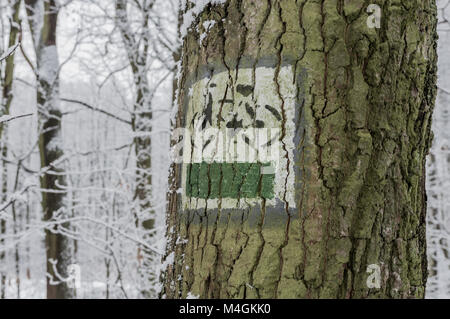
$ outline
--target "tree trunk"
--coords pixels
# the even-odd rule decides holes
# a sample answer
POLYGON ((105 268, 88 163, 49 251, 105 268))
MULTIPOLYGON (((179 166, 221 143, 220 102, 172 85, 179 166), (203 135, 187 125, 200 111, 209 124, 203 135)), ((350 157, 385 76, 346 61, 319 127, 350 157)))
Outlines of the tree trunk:
MULTIPOLYGON (((10 109, 13 99, 12 88, 15 63, 14 64, 15 58, 13 53, 4 61, 5 65, 4 72, 2 75, 1 81, 2 95, 0 107, 0 116, 7 115, 10 113, 10 109)), ((8 47, 11 47, 15 45, 18 39, 19 35, 20 18, 19 17, 21 0, 15 0, 10 3, 11 9, 12 10, 10 24, 10 30, 8 42, 8 47)), ((3 159, 2 164, 2 191, 1 198, 4 203, 7 199, 8 185, 8 168, 7 164, 3 159)), ((5 260, 4 243, 4 236, 6 232, 6 219, 0 219, 0 246, 2 251, 0 253, 0 264, 6 264, 5 260)), ((0 128, 1 152, 3 158, 6 158, 8 154, 7 137, 5 126, 8 124, 0 124, 0 128)), ((0 299, 4 299, 6 295, 6 270, 0 270, 0 299)))
POLYGON ((58 223, 59 219, 67 218, 67 210, 65 206, 65 191, 60 187, 66 185, 62 163, 57 162, 63 155, 62 147, 61 126, 62 115, 60 110, 59 89, 59 63, 56 42, 56 33, 59 8, 54 0, 39 1, 35 0, 26 0, 27 6, 27 12, 36 52, 37 64, 37 103, 40 125, 39 145, 41 161, 41 166, 45 172, 41 175, 42 201, 42 207, 44 214, 44 220, 55 224, 46 228, 45 234, 47 269, 47 299, 65 299, 75 297, 75 290, 70 288, 67 281, 68 275, 68 267, 70 263, 70 240, 62 233, 62 229, 69 229, 68 222, 58 223))
MULTIPOLYGON (((201 145, 189 153, 184 147, 184 162, 172 166, 167 220, 168 238, 162 296, 169 298, 196 296, 203 298, 424 298, 427 275, 425 224, 426 204, 424 163, 431 141, 431 118, 436 92, 436 8, 433 0, 389 1, 374 0, 381 10, 381 23, 379 28, 367 2, 362 0, 257 0, 228 0, 221 4, 208 4, 200 13, 184 40, 181 75, 179 85, 177 127, 190 130, 193 144, 197 127, 211 130, 235 146, 225 149, 226 158, 208 157, 213 139, 206 136, 201 145), (250 147, 243 153, 242 143, 253 145, 252 129, 257 132, 275 131, 276 138, 255 148, 261 156, 271 146, 271 157, 251 156, 250 147)), ((213 154, 219 154, 225 144, 218 141, 213 154)))
POLYGON ((150 12, 154 2, 150 2, 140 10, 142 15, 140 22, 142 29, 139 34, 134 34, 129 21, 127 7, 128 2, 125 0, 116 0, 116 22, 121 34, 131 69, 135 88, 132 123, 132 130, 135 135, 134 139, 137 171, 135 197, 138 202, 140 211, 144 216, 138 219, 145 229, 150 230, 154 227, 154 216, 151 206, 151 188, 152 184, 151 167, 151 126, 152 114, 150 97, 151 97, 148 79, 149 40, 149 28, 150 12))
MULTIPOLYGON (((152 163, 151 158, 152 142, 151 137, 153 116, 150 85, 148 80, 150 39, 150 30, 149 26, 151 10, 155 2, 153 1, 145 2, 141 9, 141 16, 139 21, 142 29, 135 33, 131 28, 129 14, 127 10, 128 0, 116 0, 115 6, 116 14, 116 24, 121 34, 132 73, 135 90, 131 129, 134 135, 134 147, 136 159, 136 183, 134 197, 136 204, 136 225, 147 233, 143 236, 146 242, 151 242, 154 234, 155 214, 152 203, 152 163)), ((155 296, 153 289, 149 289, 155 280, 154 265, 154 253, 142 245, 139 245, 138 250, 139 270, 142 282, 141 294, 146 298, 155 296)))
MULTIPOLYGON (((2 98, 1 103, 0 116, 8 115, 10 111, 10 107, 13 99, 12 90, 15 62, 14 64, 15 58, 13 53, 5 61, 4 77, 2 79, 2 98)), ((12 10, 10 24, 10 30, 8 42, 8 47, 11 47, 15 45, 18 39, 20 30, 20 16, 19 18, 21 0, 12 1, 10 5, 12 10)), ((2 137, 3 129, 3 125, 0 124, 0 138, 2 137)))

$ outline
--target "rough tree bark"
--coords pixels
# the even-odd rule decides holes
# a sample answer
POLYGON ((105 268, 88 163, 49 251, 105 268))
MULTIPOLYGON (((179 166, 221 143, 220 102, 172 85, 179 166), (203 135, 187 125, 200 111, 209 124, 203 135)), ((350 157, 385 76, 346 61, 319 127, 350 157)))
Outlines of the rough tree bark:
POLYGON ((436 92, 436 8, 433 0, 228 0, 207 5, 199 14, 184 40, 178 103, 177 127, 192 129, 200 118, 201 128, 277 128, 281 131, 279 167, 271 174, 262 174, 265 163, 218 163, 198 162, 173 165, 167 217, 168 239, 162 296, 169 298, 184 298, 191 295, 207 298, 424 298, 427 273, 425 226, 426 203, 424 163, 431 141, 431 118, 436 92), (366 11, 372 2, 381 8, 381 27, 374 28, 366 22, 374 17, 366 11), (379 269, 379 289, 376 276, 379 269))
MULTIPOLYGON (((60 187, 66 185, 62 163, 58 162, 63 156, 61 130, 62 113, 60 109, 59 88, 59 62, 56 44, 56 34, 59 8, 56 0, 41 1, 37 0, 26 0, 26 9, 36 54, 37 104, 40 128, 39 146, 41 161, 41 166, 44 170, 40 177, 42 192, 42 207, 45 221, 53 222, 68 215, 65 205, 65 191, 60 187)), ((69 277, 68 270, 71 261, 70 254, 70 241, 62 232, 62 228, 68 229, 69 225, 66 223, 56 224, 45 229, 46 258, 47 262, 47 299, 66 299, 75 297, 75 290, 69 287, 68 282, 64 280, 69 277)))

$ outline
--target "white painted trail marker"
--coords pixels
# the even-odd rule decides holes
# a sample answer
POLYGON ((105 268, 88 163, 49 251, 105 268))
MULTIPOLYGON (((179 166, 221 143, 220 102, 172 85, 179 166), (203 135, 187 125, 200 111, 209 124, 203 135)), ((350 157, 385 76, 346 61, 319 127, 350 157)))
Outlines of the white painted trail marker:
POLYGON ((189 90, 189 102, 186 112, 186 130, 190 136, 185 141, 182 175, 183 209, 217 208, 220 197, 222 208, 235 208, 252 206, 266 200, 266 206, 275 205, 282 200, 288 202, 290 208, 295 208, 294 138, 295 132, 295 112, 297 93, 297 88, 293 81, 293 66, 282 66, 275 81, 276 69, 268 67, 257 67, 254 74, 251 68, 239 69, 238 75, 231 78, 228 72, 222 72, 195 82, 189 90))

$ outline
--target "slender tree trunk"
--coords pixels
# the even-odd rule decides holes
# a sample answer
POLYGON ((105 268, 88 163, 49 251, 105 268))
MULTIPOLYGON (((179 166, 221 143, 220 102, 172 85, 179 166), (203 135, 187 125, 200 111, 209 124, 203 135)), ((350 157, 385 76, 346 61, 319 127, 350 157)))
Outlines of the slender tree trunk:
MULTIPOLYGON (((31 266, 32 268, 31 261, 31 240, 27 239, 25 243, 25 248, 26 270, 26 278, 31 281, 31 266)), ((25 225, 30 225, 30 218, 31 208, 33 204, 32 196, 30 194, 30 190, 28 190, 26 194, 26 210, 25 221, 25 225)), ((32 161, 28 158, 28 164, 32 161)))
MULTIPOLYGON (((14 72, 15 64, 15 57, 13 53, 6 60, 5 70, 4 77, 2 80, 2 99, 1 103, 0 116, 9 114, 10 109, 13 98, 12 89, 14 72)), ((11 2, 11 8, 12 12, 8 45, 8 47, 14 46, 18 40, 20 29, 19 30, 20 23, 19 14, 20 10, 20 6, 21 0, 16 0, 11 2)), ((0 138, 2 137, 3 125, 0 124, 0 138)))
MULTIPOLYGON (((136 159, 136 184, 134 198, 137 204, 136 225, 147 233, 145 237, 145 242, 151 242, 154 233, 155 215, 152 204, 152 184, 151 137, 153 112, 152 114, 150 85, 148 79, 149 45, 150 47, 149 28, 150 14, 155 1, 144 2, 141 8, 141 27, 140 34, 136 34, 132 31, 127 10, 128 0, 116 0, 116 23, 120 31, 132 72, 135 87, 132 123, 131 128, 134 134, 134 147, 136 159)), ((143 283, 142 296, 147 297, 154 297, 155 292, 148 289, 156 277, 154 272, 153 253, 140 244, 138 251, 139 269, 143 283)))
MULTIPOLYGON (((16 281, 16 298, 19 299, 21 298, 21 294, 20 268, 21 263, 20 262, 19 243, 16 243, 14 250, 15 269, 16 281)), ((20 229, 19 220, 16 208, 16 204, 15 201, 12 205, 13 230, 14 238, 17 238, 17 234, 19 233, 20 229)), ((16 193, 17 191, 19 181, 20 173, 22 162, 20 161, 18 162, 16 171, 15 176, 13 192, 16 193)))
POLYGON ((181 76, 179 84, 177 127, 189 129, 195 138, 195 127, 202 129, 213 128, 225 138, 242 137, 246 144, 254 143, 249 130, 278 132, 277 138, 256 147, 257 160, 249 156, 243 162, 233 147, 227 149, 226 160, 208 160, 195 155, 205 155, 212 138, 192 151, 192 157, 172 167, 167 221, 168 239, 163 295, 168 298, 184 298, 191 295, 209 298, 424 298, 427 270, 425 224, 426 204, 424 163, 431 141, 431 118, 436 92, 436 9, 434 0, 388 1, 370 1, 379 6, 382 15, 379 29, 372 13, 367 13, 369 2, 361 0, 346 1, 342 0, 227 0, 224 4, 206 5, 184 39, 181 76), (259 156, 274 143, 273 154, 279 153, 278 158, 259 156), (234 129, 233 135, 224 129, 234 129))
POLYGON ((142 9, 142 34, 137 36, 132 32, 128 16, 126 0, 116 0, 116 22, 122 36, 123 41, 132 72, 135 89, 133 110, 132 129, 135 136, 134 140, 137 171, 135 198, 138 200, 140 211, 151 217, 140 219, 146 229, 151 230, 154 226, 154 217, 151 207, 151 188, 152 184, 151 167, 151 126, 152 116, 150 96, 150 89, 147 76, 149 47, 148 25, 150 17, 151 4, 142 9))
MULTIPOLYGON (((5 241, 4 237, 6 234, 6 221, 3 217, 0 220, 0 261, 1 265, 0 280, 0 299, 5 299, 6 295, 7 275, 6 276, 7 271, 6 264, 7 266, 6 258, 5 245, 5 241)), ((7 198, 8 190, 8 174, 7 163, 4 161, 2 161, 2 174, 1 176, 2 184, 1 188, 2 196, 1 195, 2 202, 6 202, 7 198)), ((7 154, 7 143, 6 145, 7 130, 4 130, 2 138, 2 148, 1 153, 3 158, 6 158, 7 154)))
MULTIPOLYGON (((12 89, 15 64, 15 59, 14 54, 8 57, 5 61, 4 75, 1 80, 2 88, 2 94, 0 108, 0 116, 7 115, 9 114, 13 98, 12 89)), ((20 21, 19 16, 21 0, 16 0, 11 2, 11 11, 12 9, 11 17, 10 30, 8 42, 8 48, 13 46, 18 42, 20 21)), ((6 201, 7 197, 8 183, 8 168, 6 163, 2 160, 2 201, 6 201)), ((6 288, 6 273, 1 270, 0 277, 0 299, 5 298, 6 288)), ((3 249, 4 244, 4 240, 2 237, 6 232, 6 221, 3 219, 0 220, 0 249, 3 249)), ((0 140, 7 141, 6 130, 3 124, 0 124, 0 140)), ((1 152, 3 157, 6 158, 8 153, 7 143, 5 142, 0 146, 2 147, 1 152)), ((0 264, 4 263, 5 254, 2 250, 0 253, 0 264)))
MULTIPOLYGON (((51 168, 41 175, 42 201, 42 206, 45 221, 56 221, 67 217, 67 209, 65 205, 65 192, 59 187, 66 185, 62 164, 57 162, 63 155, 62 147, 61 128, 62 115, 60 110, 59 89, 59 63, 56 42, 56 33, 59 7, 54 0, 39 1, 33 0, 26 0, 29 20, 35 46, 37 61, 37 103, 41 130, 39 140, 39 145, 42 168, 51 168)), ((68 222, 47 227, 45 235, 47 266, 47 299, 56 299, 71 298, 75 296, 75 292, 64 280, 68 278, 68 267, 70 263, 70 240, 61 233, 62 228, 69 229, 68 222)))
POLYGON ((152 165, 151 156, 151 124, 152 118, 151 103, 148 99, 150 93, 148 81, 145 73, 139 75, 139 70, 134 74, 137 91, 137 95, 134 110, 134 115, 132 121, 132 129, 135 135, 134 141, 136 161, 136 183, 135 198, 139 204, 139 210, 142 215, 138 218, 144 229, 150 231, 154 229, 155 220, 154 211, 152 207, 152 174, 151 169, 152 165))

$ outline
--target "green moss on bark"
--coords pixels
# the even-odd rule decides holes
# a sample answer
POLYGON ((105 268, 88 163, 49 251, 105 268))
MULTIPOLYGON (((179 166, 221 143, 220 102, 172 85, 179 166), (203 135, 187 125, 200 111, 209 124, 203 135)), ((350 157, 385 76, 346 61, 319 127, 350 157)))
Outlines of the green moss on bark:
MULTIPOLYGON (((407 0, 372 1, 382 8, 382 24, 380 30, 367 27, 367 1, 357 0, 258 0, 228 0, 225 5, 207 7, 192 27, 184 42, 183 71, 178 99, 179 107, 177 124, 183 128, 189 88, 198 79, 225 71, 229 73, 231 89, 242 68, 254 68, 254 77, 258 67, 274 68, 275 74, 273 81, 278 88, 286 80, 280 72, 283 65, 292 65, 295 71, 291 80, 296 89, 296 144, 292 160, 295 164, 295 208, 284 198, 275 207, 264 203, 223 209, 220 199, 215 208, 208 207, 210 200, 197 201, 201 209, 181 210, 181 197, 176 191, 181 184, 181 166, 174 165, 171 174, 172 191, 169 195, 168 225, 170 241, 166 252, 175 254, 174 263, 169 265, 164 275, 163 296, 170 298, 184 298, 189 293, 205 298, 423 298, 427 273, 425 246, 425 217, 426 207, 424 166, 431 139, 430 125, 436 90, 436 8, 433 0, 407 0), (373 264, 381 269, 381 287, 377 289, 367 287, 367 267, 373 264), (197 29, 206 20, 217 21, 200 46, 197 29)), ((219 190, 214 186, 202 194, 218 194, 219 190)), ((284 131, 289 120, 282 111, 284 131)), ((278 92, 282 107, 285 96, 278 92)))

